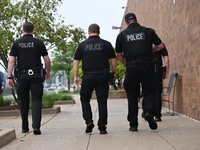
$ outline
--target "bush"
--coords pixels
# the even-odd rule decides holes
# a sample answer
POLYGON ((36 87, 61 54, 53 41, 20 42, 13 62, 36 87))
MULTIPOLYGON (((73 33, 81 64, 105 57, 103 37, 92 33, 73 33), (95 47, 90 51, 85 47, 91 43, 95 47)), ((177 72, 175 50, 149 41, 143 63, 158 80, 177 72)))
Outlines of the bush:
POLYGON ((0 96, 0 106, 8 106, 12 104, 14 100, 6 98, 3 98, 1 94, 0 96))
POLYGON ((61 94, 70 93, 70 91, 66 90, 61 90, 57 92, 59 93, 57 94, 61 94))
POLYGON ((79 93, 80 91, 80 89, 76 89, 72 91, 64 90, 58 91, 58 94, 64 94, 75 93, 79 93))
MULTIPOLYGON (((56 93, 54 94, 44 94, 42 98, 42 108, 52 108, 54 104, 54 101, 63 100, 73 100, 73 97, 71 95, 65 94, 66 95, 60 94, 56 94, 56 93)), ((15 103, 14 99, 10 99, 6 98, 6 99, 1 96, 0 97, 0 106, 8 106, 14 104, 15 104, 15 103)), ((32 101, 31 99, 29 106, 29 108, 32 108, 32 101)))
POLYGON ((75 89, 77 90, 70 91, 70 93, 79 93, 80 91, 80 89, 75 89))
POLYGON ((62 95, 61 99, 59 100, 73 100, 72 96, 70 95, 62 95))
MULTIPOLYGON (((71 95, 69 95, 65 94, 67 95, 59 94, 53 93, 55 94, 44 94, 42 98, 42 108, 52 108, 54 104, 54 101, 63 100, 72 100, 73 99, 71 95)), ((32 108, 32 101, 30 104, 30 108, 32 108)))

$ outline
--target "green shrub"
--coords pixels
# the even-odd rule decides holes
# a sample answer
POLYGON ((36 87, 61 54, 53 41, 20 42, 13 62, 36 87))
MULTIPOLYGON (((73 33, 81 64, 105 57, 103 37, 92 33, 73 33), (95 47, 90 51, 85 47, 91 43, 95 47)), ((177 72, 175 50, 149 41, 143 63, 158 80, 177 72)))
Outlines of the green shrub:
MULTIPOLYGON (((66 94, 59 94, 53 93, 55 94, 44 94, 42 98, 42 108, 52 108, 54 104, 54 101, 63 100, 71 100, 74 98, 70 95, 66 94)), ((8 106, 12 104, 16 104, 14 100, 15 99, 2 98, 4 97, 0 96, 0 106, 8 106)), ((29 107, 32 108, 32 100, 30 100, 30 102, 29 107)))
MULTIPOLYGON (((44 94, 42 98, 42 108, 52 108, 54 104, 54 101, 63 100, 71 100, 74 98, 70 95, 69 95, 65 94, 67 95, 59 94, 53 93, 55 94, 44 94)), ((32 100, 30 103, 30 108, 32 108, 32 100)))
POLYGON ((77 90, 70 91, 70 93, 79 93, 80 91, 80 89, 75 89, 77 90))
POLYGON ((0 106, 8 106, 12 104, 14 100, 13 99, 3 98, 1 94, 0 96, 0 106))
POLYGON ((62 96, 60 100, 73 100, 73 97, 70 95, 62 95, 62 96))
POLYGON ((66 90, 62 90, 58 91, 58 94, 70 93, 70 91, 66 90))

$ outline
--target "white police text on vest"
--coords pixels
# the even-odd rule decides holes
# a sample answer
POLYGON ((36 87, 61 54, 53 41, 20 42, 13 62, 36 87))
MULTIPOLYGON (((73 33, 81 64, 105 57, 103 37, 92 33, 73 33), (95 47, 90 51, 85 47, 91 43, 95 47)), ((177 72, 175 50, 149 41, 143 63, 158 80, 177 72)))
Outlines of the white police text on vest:
POLYGON ((33 48, 34 46, 34 42, 29 42, 27 43, 18 43, 19 47, 22 48, 33 48))
POLYGON ((85 49, 84 47, 85 51, 98 51, 103 50, 103 44, 101 43, 93 43, 89 44, 85 44, 85 49))
POLYGON ((126 40, 126 42, 136 41, 140 40, 144 40, 145 39, 145 35, 142 31, 142 33, 138 33, 130 34, 125 36, 126 40))

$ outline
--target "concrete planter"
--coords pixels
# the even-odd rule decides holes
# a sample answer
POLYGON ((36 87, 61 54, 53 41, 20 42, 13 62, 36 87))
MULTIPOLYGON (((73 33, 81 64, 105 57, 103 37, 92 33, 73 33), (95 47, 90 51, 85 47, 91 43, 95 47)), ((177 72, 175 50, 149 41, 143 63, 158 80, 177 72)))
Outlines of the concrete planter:
MULTIPOLYGON (((122 99, 127 98, 126 93, 125 91, 119 91, 115 90, 117 91, 109 91, 109 94, 108 99, 122 99)), ((92 97, 92 99, 96 99, 96 92, 93 92, 92 97)))
MULTIPOLYGON (((20 110, 3 110, 5 111, 0 111, 0 117, 11 116, 20 116, 20 110)), ((60 112, 61 110, 59 106, 57 106, 50 108, 46 108, 42 109, 42 114, 56 114, 60 112)), ((29 115, 31 115, 31 108, 29 111, 29 115)))
POLYGON ((75 104, 75 100, 60 100, 58 101, 54 101, 54 105, 60 105, 71 104, 75 104))

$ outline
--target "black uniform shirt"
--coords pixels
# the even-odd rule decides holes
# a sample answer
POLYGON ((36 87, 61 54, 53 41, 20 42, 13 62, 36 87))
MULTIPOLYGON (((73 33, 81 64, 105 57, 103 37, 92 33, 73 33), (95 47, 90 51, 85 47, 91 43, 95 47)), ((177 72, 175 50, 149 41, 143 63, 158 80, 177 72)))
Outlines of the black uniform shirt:
POLYGON ((168 56, 168 52, 165 46, 164 48, 159 51, 153 52, 153 58, 156 59, 156 64, 157 68, 161 68, 163 64, 162 63, 162 56, 168 56))
POLYGON ((161 44, 162 41, 161 40, 157 35, 153 29, 148 28, 144 27, 137 23, 132 23, 123 31, 118 35, 116 42, 116 51, 117 53, 121 53, 121 51, 126 59, 126 60, 130 60, 138 58, 145 59, 147 60, 152 59, 152 44, 157 45, 161 44))
POLYGON ((42 40, 35 38, 34 38, 32 34, 26 34, 21 38, 19 39, 14 42, 11 48, 10 55, 11 56, 17 57, 18 64, 17 65, 19 69, 30 69, 36 67, 41 67, 41 56, 49 55, 44 44, 42 40))
POLYGON ((82 60, 82 68, 85 72, 86 70, 103 69, 108 68, 109 70, 109 59, 111 58, 115 58, 116 56, 113 48, 110 42, 107 41, 102 39, 98 36, 88 36, 90 37, 81 43, 79 45, 76 50, 74 57, 74 60, 82 60))

